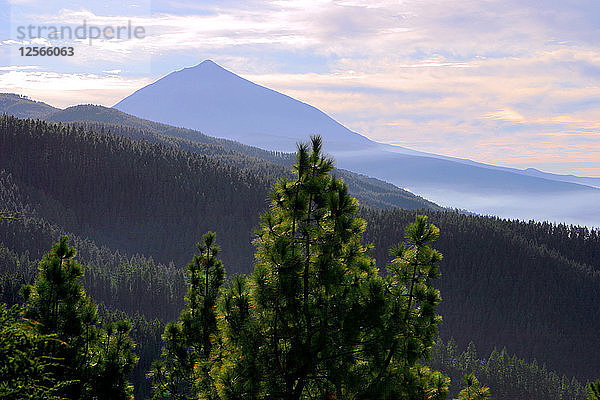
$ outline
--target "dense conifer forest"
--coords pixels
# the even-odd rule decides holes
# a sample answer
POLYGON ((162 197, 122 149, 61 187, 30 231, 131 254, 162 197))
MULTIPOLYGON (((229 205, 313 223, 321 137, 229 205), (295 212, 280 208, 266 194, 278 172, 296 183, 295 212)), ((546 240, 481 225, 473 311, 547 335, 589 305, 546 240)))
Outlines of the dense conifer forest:
MULTIPOLYGON (((35 282, 39 261, 65 233, 85 270, 81 282, 90 299, 99 304, 98 313, 102 322, 132 320, 131 334, 139 360, 129 376, 138 399, 150 396, 150 383, 145 377, 163 345, 161 338, 166 323, 177 320, 188 304, 183 298, 189 289, 186 266, 198 251, 195 245, 206 231, 215 231, 221 249, 219 255, 228 276, 251 273, 255 264, 253 240, 261 216, 269 206, 269 190, 281 176, 293 180, 291 156, 279 154, 250 154, 218 144, 169 137, 159 132, 124 126, 86 122, 64 125, 6 117, 0 118, 0 211, 14 218, 0 220, 0 300, 11 305, 23 303, 21 286, 35 282)), ((600 348, 598 303, 600 298, 600 232, 585 228, 545 223, 512 221, 463 214, 424 203, 421 211, 394 208, 402 196, 381 182, 335 170, 349 185, 350 195, 358 197, 362 206, 356 213, 367 222, 362 243, 375 245, 369 252, 383 271, 393 257, 387 251, 404 239, 404 229, 422 213, 442 231, 433 246, 445 256, 439 265, 442 276, 434 281, 443 298, 436 311, 442 316, 437 344, 431 348, 430 366, 453 378, 449 389, 454 396, 462 387, 462 375, 473 372, 482 384, 490 387, 493 398, 566 399, 586 398, 585 382, 600 376, 600 360, 594 350, 600 348)), ((2 317, 14 327, 18 322, 5 311, 2 317)), ((32 335, 29 340, 42 343, 48 338, 32 335)), ((85 390, 96 390, 92 379, 85 390)), ((411 198, 413 209, 420 203, 411 198)))

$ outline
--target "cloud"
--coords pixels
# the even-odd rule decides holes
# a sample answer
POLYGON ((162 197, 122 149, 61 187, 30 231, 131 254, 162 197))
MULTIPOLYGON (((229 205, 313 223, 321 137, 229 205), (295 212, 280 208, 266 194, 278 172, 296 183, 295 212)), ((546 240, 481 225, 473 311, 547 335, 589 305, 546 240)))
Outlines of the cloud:
POLYGON ((112 99, 116 94, 139 88, 146 79, 132 77, 131 71, 154 71, 153 78, 211 57, 242 76, 315 105, 354 130, 381 141, 401 144, 415 149, 513 166, 550 166, 553 172, 569 172, 571 168, 597 175, 600 160, 590 160, 598 150, 600 125, 600 45, 599 2, 588 0, 573 2, 525 2, 518 0, 446 1, 348 0, 330 1, 296 0, 196 2, 158 1, 140 10, 105 8, 100 1, 92 0, 83 7, 66 3, 59 9, 30 10, 37 22, 49 24, 73 24, 120 25, 128 23, 146 28, 147 36, 144 40, 98 40, 91 46, 77 42, 77 57, 63 62, 72 69, 97 65, 97 76, 70 74, 64 78, 68 88, 83 80, 85 93, 94 95, 98 82, 106 82, 109 95, 97 95, 96 100, 112 99), (564 168, 548 163, 551 158, 560 159, 564 168), (106 72, 118 69, 129 78, 106 72))
POLYGON ((524 122, 524 117, 516 111, 508 109, 504 109, 484 115, 483 118, 515 122, 524 122))
POLYGON ((126 78, 112 74, 108 75, 88 74, 71 74, 42 71, 37 68, 29 68, 29 70, 18 69, 0 73, 0 92, 11 92, 26 95, 36 100, 45 101, 54 106, 63 107, 81 103, 113 104, 122 98, 130 94, 138 88, 151 83, 147 78, 138 79, 126 78))
POLYGON ((41 68, 40 66, 3 66, 5 67, 0 67, 0 71, 22 71, 37 70, 41 68))

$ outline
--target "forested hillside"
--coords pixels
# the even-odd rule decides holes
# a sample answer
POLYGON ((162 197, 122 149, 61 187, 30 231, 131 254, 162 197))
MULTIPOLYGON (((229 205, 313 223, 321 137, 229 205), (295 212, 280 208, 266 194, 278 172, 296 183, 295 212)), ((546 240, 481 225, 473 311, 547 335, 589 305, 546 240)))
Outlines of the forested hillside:
MULTIPOLYGON (((93 130, 4 117, 0 121, 0 210, 16 213, 21 219, 0 222, 0 286, 2 301, 13 303, 19 300, 18 289, 34 277, 39 259, 63 233, 69 233, 78 252, 78 259, 87 266, 83 284, 92 298, 114 310, 121 310, 138 321, 134 337, 149 346, 137 348, 145 353, 135 373, 139 382, 156 353, 158 336, 163 330, 160 322, 149 322, 157 318, 163 323, 175 319, 181 310, 186 287, 184 267, 194 255, 194 245, 206 230, 217 231, 225 268, 229 274, 251 271, 254 249, 250 242, 260 214, 266 209, 268 189, 280 174, 288 174, 283 168, 263 159, 259 169, 257 158, 219 151, 215 146, 203 154, 201 145, 189 142, 190 149, 181 149, 129 127, 129 135, 107 133, 98 125, 93 130)), ((473 341, 483 355, 505 347, 531 362, 534 358, 549 370, 585 381, 600 376, 600 361, 595 350, 600 348, 598 306, 600 297, 599 232, 583 228, 511 221, 446 212, 427 211, 431 221, 440 227, 442 234, 434 245, 445 256, 439 267, 443 275, 436 284, 442 293, 440 333, 443 341, 453 337, 461 349, 473 341)), ((375 244, 373 254, 381 266, 389 259, 388 249, 402 239, 404 227, 415 218, 416 211, 363 208, 359 213, 367 222, 366 241, 375 244)), ((478 377, 493 388, 492 378, 478 377)))
MULTIPOLYGON (((44 114, 34 113, 28 114, 29 110, 38 104, 45 104, 22 99, 25 103, 12 107, 2 107, 1 100, 5 97, 10 100, 10 95, 0 95, 0 111, 12 115, 17 115, 21 117, 38 118, 50 121, 68 123, 98 132, 107 131, 120 135, 136 139, 143 139, 218 158, 224 162, 266 175, 276 172, 278 177, 288 173, 294 158, 292 154, 269 151, 246 145, 230 140, 211 137, 194 130, 176 127, 138 118, 114 109, 96 105, 78 105, 61 110, 57 110, 48 106, 49 111, 44 114), (285 170, 278 169, 274 164, 285 166, 285 170)), ((425 208, 435 210, 442 210, 438 205, 383 181, 345 170, 337 169, 335 174, 344 178, 356 197, 364 204, 380 208, 397 207, 411 209, 425 208)))
MULTIPOLYGON (((91 114, 77 112, 76 117, 91 118, 84 121, 67 121, 70 126, 76 126, 99 133, 108 132, 137 140, 143 139, 152 143, 158 143, 195 153, 209 156, 228 165, 233 165, 253 174, 259 174, 274 180, 283 176, 290 176, 290 169, 293 159, 291 154, 266 151, 227 140, 213 138, 191 131, 158 124, 162 129, 141 129, 136 126, 143 126, 142 121, 154 126, 152 122, 135 119, 115 118, 120 124, 100 122, 94 122, 94 117, 100 120, 108 119, 104 113, 120 112, 96 106, 77 106, 85 109, 100 110, 91 114), (191 139, 185 139, 186 132, 191 139)), ((342 169, 335 169, 333 174, 343 178, 355 196, 363 205, 379 208, 391 208, 443 210, 440 206, 386 182, 342 169)))
POLYGON ((485 385, 490 387, 493 399, 539 399, 550 400, 583 399, 587 397, 587 387, 576 379, 558 374, 554 371, 548 369, 546 365, 538 363, 536 359, 526 360, 508 352, 506 348, 498 349, 494 348, 491 352, 481 354, 472 342, 465 348, 459 348, 452 337, 446 342, 439 340, 432 349, 431 358, 428 363, 434 369, 443 371, 451 378, 450 393, 458 393, 464 384, 464 375, 472 373, 485 385))
POLYGON ((42 214, 69 231, 76 232, 118 250, 149 255, 160 261, 184 263, 197 238, 208 229, 217 229, 231 241, 223 256, 233 272, 244 270, 251 261, 251 231, 266 203, 266 191, 271 181, 262 174, 250 173, 208 157, 142 141, 135 141, 116 135, 91 133, 78 128, 7 118, 0 120, 0 150, 3 156, 0 162, 0 168, 12 174, 14 180, 29 188, 30 196, 43 207, 42 214))
MULTIPOLYGON (((445 319, 439 331, 444 339, 453 336, 463 349, 472 340, 482 352, 489 353, 494 348, 505 346, 523 357, 536 358, 565 373, 591 379, 600 372, 600 359, 592 349, 600 349, 600 337, 597 333, 600 327, 600 275, 598 258, 588 264, 583 262, 586 252, 594 252, 598 247, 598 232, 570 226, 555 226, 551 229, 544 223, 509 221, 496 218, 449 213, 430 212, 429 217, 444 233, 437 242, 437 246, 444 255, 443 274, 439 286, 443 296, 440 312, 445 319), (559 243, 561 236, 569 236, 572 247, 585 248, 577 258, 571 250, 563 252, 559 243)), ((377 260, 390 258, 385 249, 392 245, 402 233, 402 228, 416 213, 403 210, 382 211, 365 211, 363 214, 369 224, 366 238, 375 245, 377 260)))
POLYGON ((45 103, 32 100, 30 98, 16 94, 10 93, 0 93, 0 112, 22 118, 43 118, 48 115, 60 110, 45 103))

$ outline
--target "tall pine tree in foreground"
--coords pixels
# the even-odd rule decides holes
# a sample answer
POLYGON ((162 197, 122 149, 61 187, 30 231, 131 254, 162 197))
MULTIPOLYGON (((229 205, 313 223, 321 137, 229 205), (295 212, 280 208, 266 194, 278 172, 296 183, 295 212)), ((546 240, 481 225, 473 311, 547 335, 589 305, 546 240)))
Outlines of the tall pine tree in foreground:
POLYGON ((215 245, 215 233, 209 232, 203 236, 203 241, 197 244, 200 255, 195 255, 188 266, 189 289, 186 296, 188 308, 181 312, 179 321, 167 324, 163 336, 164 343, 160 359, 153 364, 149 376, 152 380, 153 399, 197 399, 200 391, 206 399, 215 398, 211 375, 210 377, 212 338, 217 330, 215 307, 218 294, 224 279, 224 269, 222 263, 218 258, 219 247, 215 245))
POLYGON ((491 397, 488 387, 482 386, 477 378, 472 374, 467 374, 463 377, 466 385, 465 388, 460 391, 457 400, 489 400, 491 397))
POLYGON ((59 395, 62 388, 69 384, 58 377, 52 372, 57 362, 43 355, 42 350, 49 341, 56 340, 50 335, 43 335, 38 332, 35 323, 27 320, 22 317, 20 308, 16 305, 10 308, 0 302, 0 399, 5 400, 63 400, 59 395))
POLYGON ((39 266, 39 275, 32 285, 24 286, 22 292, 25 298, 24 315, 29 321, 35 322, 35 327, 40 335, 49 335, 54 340, 47 340, 37 349, 43 358, 53 362, 47 370, 54 376, 68 383, 55 392, 57 396, 72 399, 133 399, 131 386, 124 377, 132 371, 137 359, 133 351, 134 344, 129 335, 132 325, 127 321, 120 321, 101 327, 96 306, 86 295, 81 280, 85 269, 75 260, 76 250, 68 245, 67 236, 61 236, 59 242, 54 244, 51 251, 44 256, 39 266))
MULTIPOLYGON (((387 268, 387 274, 381 275, 361 241, 366 222, 354 216, 359 206, 342 181, 329 175, 334 163, 321 154, 321 138, 313 136, 311 146, 299 145, 294 180, 280 180, 273 189, 271 208, 262 218, 255 242, 257 248, 255 270, 249 277, 235 277, 218 301, 218 319, 220 338, 213 350, 215 363, 211 372, 218 395, 224 399, 443 399, 447 394, 448 378, 421 365, 434 341, 441 318, 434 311, 440 300, 440 294, 431 284, 431 280, 439 276, 438 263, 442 256, 429 246, 440 232, 421 215, 406 229, 406 242, 393 249, 395 258, 387 268)), ((211 391, 200 393, 200 398, 210 398, 211 391)))
POLYGON ((588 385, 589 396, 587 397, 591 400, 600 400, 600 379, 599 379, 594 382, 590 382, 588 385))

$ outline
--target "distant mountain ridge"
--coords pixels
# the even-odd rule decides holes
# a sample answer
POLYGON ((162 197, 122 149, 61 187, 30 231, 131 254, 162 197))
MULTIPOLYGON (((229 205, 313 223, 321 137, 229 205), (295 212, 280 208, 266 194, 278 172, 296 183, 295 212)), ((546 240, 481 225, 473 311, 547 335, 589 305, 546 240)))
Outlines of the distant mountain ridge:
POLYGON ((595 187, 600 188, 600 177, 585 177, 577 176, 570 174, 564 175, 547 173, 534 168, 528 168, 519 173, 522 173, 531 176, 540 177, 545 179, 556 180, 586 185, 595 187))
POLYGON ((324 137, 325 146, 342 168, 387 181, 445 206, 467 209, 482 214, 491 214, 506 218, 546 220, 600 226, 600 191, 594 179, 572 178, 551 174, 538 174, 422 152, 374 142, 348 129, 316 108, 275 91, 253 83, 207 60, 195 66, 170 73, 118 102, 114 107, 124 112, 151 120, 199 130, 208 135, 230 139, 269 150, 292 151, 296 142, 307 138, 310 134, 319 133, 324 137))
MULTIPOLYGON (((51 107, 50 112, 41 118, 52 122, 75 123, 96 131, 105 130, 135 139, 142 139, 213 157, 218 157, 225 163, 239 167, 253 173, 264 173, 265 162, 273 164, 265 166, 276 175, 274 179, 285 176, 294 160, 293 154, 272 152, 241 144, 232 140, 214 138, 190 129, 178 128, 168 125, 141 119, 112 108, 88 104, 73 106, 62 110, 51 107)), ((380 208, 393 208, 442 210, 443 207, 386 182, 337 168, 334 172, 343 178, 348 185, 352 193, 363 205, 380 208)), ((25 106, 22 115, 31 106, 25 106)), ((37 118, 33 115, 24 117, 37 118)), ((0 108, 0 113, 6 111, 0 108)))
POLYGON ((12 93, 0 93, 0 112, 20 118, 41 118, 59 110, 59 109, 42 102, 35 101, 26 96, 12 93))
MULTIPOLYGON (((320 118, 324 116, 326 123, 337 127, 333 143, 327 138, 333 137, 324 133, 326 149, 335 156, 337 165, 341 168, 359 173, 353 177, 364 186, 355 193, 360 198, 360 191, 369 198, 368 203, 383 207, 398 206, 412 208, 410 197, 388 184, 375 188, 365 182, 364 177, 374 177, 391 183, 421 196, 419 202, 424 205, 423 198, 431 199, 442 206, 467 210, 486 215, 495 215, 505 218, 545 220, 591 226, 600 226, 600 190, 597 186, 599 178, 591 178, 567 176, 481 164, 473 161, 425 153, 399 147, 376 143, 350 131, 313 107, 307 105, 238 77, 211 62, 201 63, 210 70, 222 70, 217 76, 225 75, 230 86, 240 82, 254 90, 264 90, 267 95, 313 112, 320 118), (349 146, 339 139, 351 138, 349 146), (375 200, 372 188, 377 192, 375 200)), ((0 105, 7 103, 6 98, 10 98, 10 107, 0 107, 0 112, 32 118, 41 118, 57 122, 92 121, 129 126, 163 135, 201 143, 210 143, 277 163, 290 164, 273 154, 279 154, 235 142, 235 138, 218 139, 193 129, 180 128, 135 117, 110 108, 91 105, 79 105, 62 110, 18 96, 0 94, 0 105)), ((288 146, 309 138, 304 136, 295 139, 286 135, 288 146)), ((261 135, 249 136, 256 140, 271 143, 276 141, 261 135)), ((234 111, 225 118, 224 110, 220 115, 232 123, 237 123, 234 111)), ((173 98, 171 103, 177 104, 180 109, 186 109, 186 103, 173 98)), ((185 69, 189 72, 203 72, 204 67, 185 69)), ((202 110, 188 113, 202 119, 202 110)), ((439 206, 426 202, 424 207, 434 209, 439 206)), ((351 178, 344 176, 352 188, 351 178)), ((178 142, 179 147, 189 145, 178 142)), ((218 112, 219 108, 213 108, 212 112, 218 112)))

